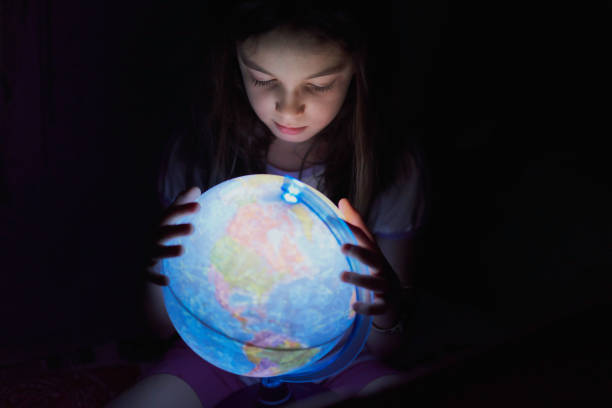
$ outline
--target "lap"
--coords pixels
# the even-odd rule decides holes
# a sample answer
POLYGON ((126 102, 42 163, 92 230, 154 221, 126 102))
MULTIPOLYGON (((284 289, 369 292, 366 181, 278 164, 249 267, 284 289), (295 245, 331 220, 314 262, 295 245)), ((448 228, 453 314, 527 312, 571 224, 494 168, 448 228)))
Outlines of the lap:
POLYGON ((372 356, 366 350, 350 365, 340 373, 323 381, 322 385, 340 395, 346 397, 365 391, 371 392, 373 387, 377 388, 388 382, 401 376, 402 372, 385 364, 372 356))
POLYGON ((137 408, 141 407, 145 408, 168 408, 178 406, 188 408, 203 408, 200 399, 191 386, 178 377, 170 374, 154 374, 141 379, 132 387, 122 393, 105 406, 107 408, 137 408))
POLYGON ((210 407, 215 405, 233 393, 245 387, 245 384, 240 380, 238 376, 220 369, 207 362, 196 354, 179 338, 173 346, 166 353, 163 358, 158 364, 154 365, 143 372, 140 377, 143 378, 158 374, 168 374, 173 375, 179 378, 189 385, 197 395, 204 407, 210 407))
MULTIPOLYGON (((162 360, 142 373, 140 378, 144 378, 157 374, 168 374, 176 376, 189 385, 198 396, 203 406, 213 406, 232 394, 246 387, 245 383, 236 375, 220 369, 205 361, 195 353, 179 338, 167 352, 162 360)), ((340 373, 321 382, 322 386, 344 397, 359 393, 362 389, 367 391, 386 382, 385 378, 400 375, 400 371, 386 365, 373 357, 365 349, 352 364, 340 373), (372 384, 367 388, 368 384, 372 384)))

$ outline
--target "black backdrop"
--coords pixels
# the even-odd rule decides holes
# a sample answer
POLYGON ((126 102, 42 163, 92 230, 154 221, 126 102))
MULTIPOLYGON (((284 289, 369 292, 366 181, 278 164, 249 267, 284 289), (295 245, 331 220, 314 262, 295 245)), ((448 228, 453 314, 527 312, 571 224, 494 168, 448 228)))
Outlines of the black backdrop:
MULTIPOLYGON (((428 221, 419 246, 418 285, 453 301, 473 306, 512 326, 537 324, 609 299, 611 260, 609 159, 602 142, 611 135, 609 122, 609 66, 604 65, 609 35, 609 9, 566 8, 509 2, 376 2, 382 33, 389 32, 388 51, 395 54, 395 63, 389 67, 389 110, 420 141, 427 166, 428 221)), ((3 328, 0 344, 2 361, 16 360, 59 350, 138 336, 142 329, 138 308, 140 269, 151 230, 158 215, 155 189, 156 165, 169 132, 184 116, 197 73, 205 70, 206 28, 202 23, 208 2, 130 2, 28 1, 2 0, 0 11, 0 264, 1 278, 0 314, 3 328)))

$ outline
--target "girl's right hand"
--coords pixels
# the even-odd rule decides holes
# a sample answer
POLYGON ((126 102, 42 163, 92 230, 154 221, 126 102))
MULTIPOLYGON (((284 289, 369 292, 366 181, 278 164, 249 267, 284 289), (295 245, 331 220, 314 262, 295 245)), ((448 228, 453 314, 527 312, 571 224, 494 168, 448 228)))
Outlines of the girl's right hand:
POLYGON ((164 258, 179 257, 183 252, 183 247, 180 245, 172 245, 168 246, 164 245, 169 240, 176 237, 188 235, 194 233, 194 228, 192 224, 184 224, 172 225, 179 218, 186 215, 195 213, 200 210, 200 205, 195 201, 201 194, 201 190, 196 186, 182 192, 170 206, 166 210, 163 215, 160 223, 154 235, 150 257, 146 269, 146 279, 150 282, 158 285, 165 286, 169 284, 168 277, 160 273, 160 260, 164 258))

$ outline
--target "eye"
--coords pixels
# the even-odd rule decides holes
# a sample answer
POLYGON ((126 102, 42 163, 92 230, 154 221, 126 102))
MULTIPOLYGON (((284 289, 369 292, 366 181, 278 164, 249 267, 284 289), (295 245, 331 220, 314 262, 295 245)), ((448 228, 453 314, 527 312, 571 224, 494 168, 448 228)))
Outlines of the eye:
POLYGON ((335 81, 326 86, 318 86, 311 84, 310 83, 310 88, 315 91, 318 92, 325 92, 330 90, 333 88, 335 81))
MULTIPOLYGON (((308 84, 308 87, 312 90, 316 92, 325 92, 330 90, 333 88, 335 81, 326 86, 319 86, 312 84, 308 84)), ((267 87, 273 84, 276 80, 274 79, 265 81, 261 81, 253 78, 251 78, 253 84, 257 87, 267 87)))
POLYGON ((264 87, 269 86, 273 81, 274 83, 274 79, 266 81, 261 81, 254 79, 252 79, 253 84, 256 86, 260 87, 264 87))

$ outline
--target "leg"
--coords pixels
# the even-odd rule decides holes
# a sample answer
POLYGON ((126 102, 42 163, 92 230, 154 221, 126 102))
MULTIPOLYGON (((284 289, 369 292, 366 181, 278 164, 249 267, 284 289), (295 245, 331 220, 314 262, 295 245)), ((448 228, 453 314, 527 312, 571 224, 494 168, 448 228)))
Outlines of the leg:
POLYGON ((145 407, 156 408, 169 407, 202 408, 199 397, 193 389, 184 381, 178 377, 170 374, 156 374, 143 379, 132 387, 122 393, 105 407, 110 408, 132 408, 145 407))
POLYGON ((363 395, 371 393, 393 385, 401 381, 405 374, 401 371, 391 367, 374 358, 366 352, 362 352, 361 356, 343 371, 335 376, 325 380, 322 384, 343 398, 347 398, 357 395, 363 395))
POLYGON ((162 407, 161 402, 170 399, 170 406, 177 407, 212 407, 231 394, 245 387, 245 383, 236 375, 226 372, 212 365, 201 358, 190 349, 182 340, 178 339, 166 353, 161 361, 146 370, 141 375, 138 383, 127 391, 125 396, 121 395, 120 399, 126 401, 126 405, 116 405, 120 406, 143 406, 162 407), (198 404, 191 404, 194 399, 198 404), (150 406, 146 401, 153 401, 150 406))
POLYGON ((389 374, 375 379, 367 384, 366 386, 359 391, 358 395, 361 396, 367 395, 379 392, 394 386, 401 384, 404 379, 404 376, 397 374, 389 374))

